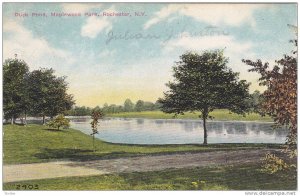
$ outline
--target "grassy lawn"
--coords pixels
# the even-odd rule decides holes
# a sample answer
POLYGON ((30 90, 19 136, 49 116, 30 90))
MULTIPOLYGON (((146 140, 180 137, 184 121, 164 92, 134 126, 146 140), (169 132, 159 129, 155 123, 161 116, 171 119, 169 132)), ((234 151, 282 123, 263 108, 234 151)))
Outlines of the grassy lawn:
MULTIPOLYGON (((209 114, 214 117, 214 120, 221 120, 248 121, 272 121, 272 120, 269 116, 262 117, 258 114, 254 113, 251 113, 245 116, 240 115, 232 113, 229 113, 229 111, 224 109, 218 109, 220 110, 215 110, 209 114)), ((168 114, 164 113, 161 111, 144 111, 142 112, 126 112, 111 114, 107 114, 108 117, 113 117, 134 118, 142 118, 161 119, 169 119, 174 118, 174 114, 168 114)), ((177 118, 182 119, 199 119, 199 113, 186 113, 183 115, 178 115, 177 118)))
POLYGON ((272 175, 261 172, 260 165, 251 164, 253 165, 226 166, 220 167, 208 167, 185 169, 170 169, 162 171, 148 172, 140 172, 104 175, 85 177, 75 177, 37 180, 9 183, 5 183, 3 187, 6 190, 16 190, 17 185, 38 185, 39 190, 195 190, 276 190, 295 190, 297 187, 297 183, 296 179, 291 177, 296 173, 277 173, 272 175))
MULTIPOLYGON (((272 175, 261 172, 261 166, 258 164, 244 164, 246 165, 204 167, 179 169, 170 169, 161 171, 149 172, 138 172, 102 175, 83 177, 70 177, 7 183, 3 185, 4 190, 16 190, 18 185, 38 185, 39 190, 191 190, 195 189, 200 190, 292 190, 296 189, 297 184, 293 173, 278 174, 272 175)), ((4 125, 4 164, 43 162, 58 160, 84 160, 105 159, 123 157, 138 156, 148 154, 161 154, 187 152, 230 150, 261 148, 267 147, 276 148, 281 146, 274 144, 212 144, 207 146, 199 145, 126 145, 106 143, 100 140, 96 140, 97 151, 93 153, 92 146, 92 140, 91 136, 86 135, 77 130, 71 129, 60 131, 53 130, 41 125, 30 124, 25 127, 17 125, 4 125)))
POLYGON ((77 130, 70 129, 59 131, 49 129, 45 126, 32 124, 26 126, 12 125, 4 125, 3 128, 4 134, 3 138, 4 156, 3 160, 5 165, 6 164, 28 163, 54 161, 57 160, 89 160, 113 158, 123 157, 138 156, 148 154, 161 154, 170 153, 191 152, 221 150, 231 150, 270 147, 279 147, 279 145, 263 144, 213 144, 205 146, 201 145, 137 145, 115 144, 108 143, 97 139, 95 142, 96 152, 93 152, 91 136, 85 134, 77 130))

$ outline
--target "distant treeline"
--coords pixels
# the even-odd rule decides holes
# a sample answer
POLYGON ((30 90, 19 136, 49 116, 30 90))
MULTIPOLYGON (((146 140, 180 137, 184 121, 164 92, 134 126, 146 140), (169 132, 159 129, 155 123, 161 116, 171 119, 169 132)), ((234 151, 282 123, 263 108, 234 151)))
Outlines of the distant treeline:
MULTIPOLYGON (((103 106, 104 107, 96 106, 95 108, 83 106, 76 106, 67 112, 67 115, 72 116, 86 116, 91 115, 92 110, 95 109, 101 109, 104 113, 108 114, 124 112, 131 112, 152 111, 156 111, 161 110, 161 105, 157 100, 155 103, 147 101, 139 100, 135 103, 133 103, 130 99, 126 99, 123 105, 119 105, 113 104, 108 105, 106 102, 103 106)), ((259 105, 262 100, 261 99, 261 95, 259 91, 255 91, 252 95, 251 93, 250 99, 246 102, 249 104, 250 112, 260 113, 259 109, 259 105)))
POLYGON ((126 99, 123 105, 119 105, 113 104, 109 105, 106 103, 102 106, 104 107, 97 106, 94 108, 82 106, 76 106, 69 110, 67 114, 71 116, 83 116, 90 115, 93 109, 100 109, 105 113, 109 114, 110 113, 130 112, 153 111, 158 110, 160 110, 161 105, 157 102, 153 103, 148 101, 139 100, 135 103, 133 103, 130 99, 126 99))

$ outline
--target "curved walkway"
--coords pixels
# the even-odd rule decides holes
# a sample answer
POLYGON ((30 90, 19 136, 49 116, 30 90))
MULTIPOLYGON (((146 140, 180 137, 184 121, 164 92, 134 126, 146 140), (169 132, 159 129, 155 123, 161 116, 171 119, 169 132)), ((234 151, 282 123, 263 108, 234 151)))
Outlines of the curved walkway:
POLYGON ((160 170, 171 168, 182 168, 195 167, 219 165, 252 163, 260 162, 262 157, 268 152, 276 153, 280 153, 280 150, 272 149, 259 149, 255 150, 248 150, 226 151, 202 152, 194 153, 176 154, 149 156, 144 156, 129 158, 123 158, 103 160, 84 161, 80 162, 70 161, 65 161, 41 163, 10 165, 3 165, 3 182, 12 182, 30 180, 62 177, 81 176, 98 175, 114 173, 131 172, 140 172, 160 170))

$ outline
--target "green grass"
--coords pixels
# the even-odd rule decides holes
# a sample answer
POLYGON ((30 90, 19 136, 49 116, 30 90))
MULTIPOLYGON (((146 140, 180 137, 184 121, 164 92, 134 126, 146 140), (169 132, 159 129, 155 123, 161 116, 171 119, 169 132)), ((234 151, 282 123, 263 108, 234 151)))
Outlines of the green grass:
POLYGON ((220 150, 230 150, 256 148, 271 147, 279 147, 279 145, 273 144, 213 144, 205 146, 201 145, 138 145, 112 144, 96 139, 95 144, 96 148, 96 152, 93 152, 92 141, 92 137, 77 130, 69 129, 59 131, 48 129, 46 126, 30 124, 26 126, 12 125, 4 125, 3 128, 4 134, 3 138, 4 156, 3 160, 5 165, 6 164, 28 163, 54 161, 57 160, 73 160, 78 161, 85 160, 106 159, 110 158, 129 157, 150 154, 161 154, 187 152, 194 152, 220 150))
MULTIPOLYGON (((296 181, 293 177, 295 173, 290 173, 270 175, 260 172, 261 168, 259 164, 207 167, 183 169, 170 169, 161 171, 147 172, 138 172, 102 175, 83 177, 69 177, 8 183, 3 184, 4 190, 16 190, 18 185, 38 185, 39 190, 191 190, 195 189, 206 190, 289 190, 295 190, 297 185, 296 181)), ((274 144, 211 144, 206 146, 200 145, 126 145, 106 143, 100 140, 96 140, 97 151, 93 153, 92 144, 92 138, 84 134, 77 130, 70 129, 59 131, 48 129, 46 126, 30 124, 25 127, 16 125, 4 125, 4 164, 28 163, 52 161, 57 160, 74 160, 78 161, 82 160, 105 159, 123 157, 137 156, 149 154, 163 154, 187 152, 212 151, 246 149, 270 147, 268 148, 277 148, 281 146, 274 144)))
POLYGON ((39 190, 195 190, 276 190, 297 190, 297 182, 292 171, 288 173, 277 173, 272 175, 261 172, 260 165, 254 164, 249 165, 209 167, 183 169, 170 169, 162 171, 148 172, 139 172, 103 175, 86 177, 74 177, 50 179, 26 181, 21 182, 7 183, 3 185, 4 190, 16 190, 17 185, 38 185, 39 190))
MULTIPOLYGON (((228 120, 237 121, 272 121, 272 119, 268 116, 263 117, 256 113, 251 113, 245 116, 239 115, 234 113, 230 113, 228 110, 224 109, 218 109, 210 113, 210 115, 214 117, 214 120, 221 120, 230 121, 228 120)), ((170 119, 174 118, 174 114, 168 114, 164 113, 161 111, 144 111, 142 112, 126 112, 111 114, 107 114, 108 117, 113 117, 134 118, 142 118, 161 119, 170 119)), ((199 119, 199 113, 186 113, 183 115, 178 115, 177 118, 182 119, 199 119)))

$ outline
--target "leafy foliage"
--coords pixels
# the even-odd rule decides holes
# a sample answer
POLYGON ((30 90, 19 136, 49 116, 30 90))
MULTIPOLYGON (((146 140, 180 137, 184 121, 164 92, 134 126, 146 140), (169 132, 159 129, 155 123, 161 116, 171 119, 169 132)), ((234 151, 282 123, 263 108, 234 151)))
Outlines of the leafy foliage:
POLYGON ((272 174, 282 170, 286 170, 289 169, 294 168, 297 166, 293 164, 290 165, 288 164, 282 159, 273 154, 267 153, 263 160, 263 172, 264 170, 267 174, 268 173, 272 174))
MULTIPOLYGON (((263 64, 261 60, 254 62, 250 60, 243 60, 243 62, 253 67, 253 68, 248 71, 257 72, 261 75, 260 79, 260 85, 266 86, 267 90, 263 94, 264 100, 262 104, 262 108, 265 113, 273 117, 275 124, 283 126, 288 126, 290 131, 288 137, 288 142, 291 147, 295 147, 297 135, 297 58, 293 56, 284 55, 284 57, 276 62, 277 64, 271 69, 268 62, 263 64)), ((296 155, 296 149, 294 148, 292 154, 296 155)))
POLYGON ((144 101, 140 100, 138 100, 135 106, 135 110, 138 112, 141 112, 143 109, 144 105, 144 101))
POLYGON ((67 128, 71 127, 70 126, 70 120, 66 118, 65 118, 63 114, 61 114, 57 116, 54 119, 50 120, 47 124, 47 126, 54 128, 57 128, 58 131, 60 128, 60 127, 67 128))
POLYGON ((89 107, 81 106, 82 107, 78 106, 75 106, 75 107, 68 111, 67 114, 71 116, 90 116, 92 111, 93 110, 89 107))
POLYGON ((261 114, 265 116, 265 115, 261 109, 261 105, 263 102, 263 97, 261 93, 257 90, 255 90, 251 95, 250 93, 250 98, 249 103, 250 111, 256 113, 261 114))
POLYGON ((234 113, 243 114, 248 111, 249 107, 248 101, 249 103, 250 96, 248 92, 249 84, 244 80, 239 80, 238 75, 240 74, 234 72, 226 66, 229 60, 223 56, 223 51, 218 50, 214 51, 205 51, 200 55, 196 53, 188 52, 184 54, 179 58, 181 59, 173 68, 173 73, 174 81, 167 84, 170 90, 164 93, 164 98, 158 100, 162 105, 162 110, 167 113, 183 114, 184 112, 191 111, 200 111, 200 116, 203 120, 204 130, 204 144, 207 144, 207 139, 206 120, 210 118, 209 113, 216 109, 227 109, 234 113))
MULTIPOLYGON (((101 109, 105 114, 116 114, 124 112, 133 113, 139 111, 137 112, 148 111, 155 111, 160 110, 161 106, 161 105, 158 101, 154 103, 147 101, 139 100, 138 103, 137 108, 136 105, 130 99, 126 99, 123 105, 110 104, 109 106, 106 102, 101 109)), ((93 108, 88 107, 84 106, 75 106, 68 111, 67 114, 73 116, 90 116, 93 108)), ((101 107, 97 106, 96 107, 100 109, 100 108, 101 107)))
POLYGON ((98 128, 99 120, 104 117, 104 114, 102 110, 100 109, 93 109, 91 117, 92 119, 91 126, 92 130, 92 134, 91 134, 93 137, 93 148, 95 152, 94 139, 94 135, 97 134, 98 134, 98 128))
POLYGON ((27 90, 28 85, 28 79, 29 69, 27 64, 23 60, 15 59, 6 59, 3 65, 3 107, 4 115, 5 119, 13 118, 12 121, 13 124, 13 119, 19 117, 22 112, 26 112, 30 108, 29 101, 29 94, 27 90))
POLYGON ((66 77, 58 77, 54 75, 54 69, 40 69, 30 72, 27 64, 22 60, 16 59, 7 59, 3 65, 3 91, 4 113, 5 119, 11 118, 13 123, 14 119, 18 117, 22 114, 27 115, 28 113, 34 116, 44 116, 42 117, 48 116, 53 117, 60 113, 64 113, 71 108, 74 103, 73 96, 67 93, 68 85, 65 80, 66 77))
POLYGON ((35 70, 30 73, 29 78, 30 83, 29 88, 31 102, 34 103, 32 107, 32 113, 44 116, 48 116, 52 117, 60 113, 64 113, 71 108, 74 103, 73 96, 68 94, 67 93, 67 89, 68 85, 65 80, 65 77, 55 77, 53 69, 38 69, 40 70, 35 70))
POLYGON ((92 113, 92 120, 91 125, 93 133, 92 133, 93 135, 98 133, 98 131, 97 127, 100 119, 104 117, 104 113, 100 110, 93 110, 92 113))
MULTIPOLYGON (((297 156, 297 56, 284 55, 282 59, 275 61, 276 65, 271 68, 268 62, 264 63, 260 60, 255 61, 247 60, 241 60, 252 67, 249 71, 254 72, 260 73, 259 84, 267 87, 267 90, 262 94, 263 98, 262 107, 262 111, 270 116, 274 119, 276 126, 284 126, 288 127, 289 131, 287 138, 287 143, 285 152, 292 158, 297 156)), ((275 171, 285 168, 279 166, 277 161, 271 161, 270 165, 273 165, 275 171)), ((292 42, 295 43, 297 47, 297 41, 292 42)), ((298 52, 293 52, 294 55, 298 52)))
POLYGON ((134 103, 129 99, 126 99, 124 103, 124 112, 129 112, 133 111, 134 107, 134 103))

